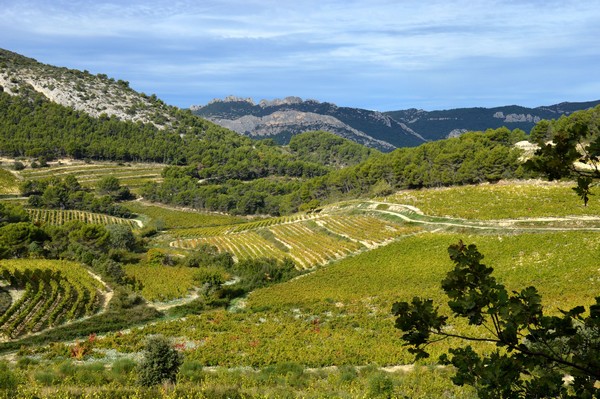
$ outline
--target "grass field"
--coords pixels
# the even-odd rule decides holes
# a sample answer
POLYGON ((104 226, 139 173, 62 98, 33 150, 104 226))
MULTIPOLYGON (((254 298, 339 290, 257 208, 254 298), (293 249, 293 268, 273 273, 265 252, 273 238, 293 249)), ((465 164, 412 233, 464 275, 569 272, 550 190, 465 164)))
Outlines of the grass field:
POLYGON ((579 216, 583 215, 600 216, 600 202, 593 197, 586 208, 571 188, 576 184, 569 182, 561 182, 525 181, 527 182, 509 181, 496 184, 489 184, 431 189, 413 190, 404 190, 386 198, 387 201, 416 206, 428 215, 484 220, 541 217, 579 216))

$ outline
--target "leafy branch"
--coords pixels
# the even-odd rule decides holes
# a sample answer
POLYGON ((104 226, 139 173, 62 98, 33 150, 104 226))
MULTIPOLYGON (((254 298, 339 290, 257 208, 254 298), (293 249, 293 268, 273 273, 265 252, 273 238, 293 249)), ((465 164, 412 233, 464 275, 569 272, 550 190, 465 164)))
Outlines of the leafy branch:
POLYGON ((519 292, 510 292, 492 276, 493 269, 481 263, 483 256, 474 245, 466 245, 461 241, 447 249, 455 267, 446 276, 441 285, 449 299, 448 304, 455 317, 467 319, 469 325, 480 326, 488 332, 488 336, 477 337, 448 332, 448 317, 439 313, 432 300, 415 297, 411 302, 396 302, 391 309, 396 318, 395 327, 403 331, 405 344, 417 359, 430 357, 426 349, 429 344, 449 338, 458 338, 468 341, 487 342, 495 345, 497 349, 487 355, 480 355, 469 346, 449 350, 451 357, 445 354, 440 357, 441 363, 453 365, 457 371, 452 381, 459 385, 469 384, 474 386, 482 398, 545 397, 597 397, 600 393, 600 297, 590 306, 588 315, 582 305, 567 311, 561 311, 561 316, 549 316, 544 314, 540 296, 535 287, 527 287, 519 292), (574 378, 569 386, 563 380, 567 376, 574 378))

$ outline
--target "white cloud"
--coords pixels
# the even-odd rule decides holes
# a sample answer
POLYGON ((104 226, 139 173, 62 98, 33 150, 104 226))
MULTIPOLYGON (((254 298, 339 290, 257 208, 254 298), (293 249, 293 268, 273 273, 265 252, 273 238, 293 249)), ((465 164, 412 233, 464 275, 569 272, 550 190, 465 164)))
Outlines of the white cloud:
MULTIPOLYGON (((565 57, 599 60, 600 8, 592 2, 570 1, 509 1, 491 0, 425 1, 409 0, 405 1, 279 0, 130 1, 38 0, 3 0, 0 17, 0 32, 7 48, 48 62, 101 72, 103 68, 134 73, 140 80, 166 87, 169 82, 206 79, 207 84, 226 85, 226 81, 256 89, 269 86, 273 76, 281 77, 282 90, 310 89, 313 84, 316 98, 322 86, 333 87, 333 83, 350 84, 343 77, 357 76, 370 83, 366 87, 377 89, 396 85, 395 92, 404 86, 416 91, 434 81, 453 77, 455 90, 470 83, 476 74, 480 74, 480 85, 488 85, 491 92, 498 83, 492 78, 513 70, 523 76, 541 74, 536 69, 536 58, 547 61, 554 55, 559 68, 565 57), (298 76, 309 76, 312 81, 293 86, 298 76), (94 55, 82 60, 81 52, 94 55), (410 86, 402 79, 412 80, 410 86)), ((555 70, 547 85, 557 85, 555 70)), ((349 88, 340 86, 337 91, 347 93, 349 88)), ((596 79, 591 72, 585 79, 596 79)))

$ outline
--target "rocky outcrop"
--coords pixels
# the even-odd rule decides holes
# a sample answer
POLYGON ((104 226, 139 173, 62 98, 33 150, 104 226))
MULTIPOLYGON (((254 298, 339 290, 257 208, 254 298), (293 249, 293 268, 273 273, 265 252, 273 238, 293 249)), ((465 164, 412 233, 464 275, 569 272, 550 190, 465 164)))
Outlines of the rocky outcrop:
POLYGON ((211 121, 236 132, 252 137, 258 137, 263 138, 272 136, 276 136, 285 131, 291 130, 300 132, 321 130, 330 132, 372 148, 377 148, 386 151, 393 150, 395 147, 391 144, 384 141, 375 139, 364 133, 345 124, 332 116, 316 114, 316 113, 288 110, 286 111, 277 111, 263 117, 248 115, 233 120, 212 118, 211 121))
POLYGON ((103 74, 93 75, 86 71, 74 70, 46 65, 29 58, 4 50, 0 49, 0 84, 8 94, 17 94, 26 89, 32 89, 42 94, 52 101, 96 117, 101 115, 114 116, 119 119, 133 122, 152 123, 160 128, 167 126, 173 119, 173 107, 169 107, 154 95, 149 96, 132 90, 126 81, 113 79, 103 74))

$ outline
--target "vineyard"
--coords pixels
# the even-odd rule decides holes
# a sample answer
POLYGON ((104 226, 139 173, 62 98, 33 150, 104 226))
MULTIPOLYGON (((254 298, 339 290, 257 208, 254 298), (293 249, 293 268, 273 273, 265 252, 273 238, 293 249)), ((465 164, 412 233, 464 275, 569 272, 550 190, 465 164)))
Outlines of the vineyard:
MULTIPOLYGON (((404 347, 390 315, 391 304, 398 300, 409 300, 417 295, 431 298, 437 303, 443 303, 444 296, 439 284, 452 265, 447 253, 448 246, 462 238, 476 244, 486 256, 485 264, 495 268, 494 274, 511 290, 530 285, 538 286, 546 308, 553 312, 580 304, 592 304, 600 285, 600 274, 596 257, 600 246, 598 234, 569 232, 495 236, 485 235, 467 237, 463 234, 425 234, 402 238, 388 245, 344 259, 300 278, 267 288, 254 291, 248 298, 243 312, 214 311, 188 316, 185 320, 163 321, 121 336, 113 336, 99 344, 134 351, 148 334, 164 334, 190 344, 185 355, 206 365, 230 367, 244 366, 261 367, 271 364, 291 361, 312 367, 365 364, 394 365, 411 363, 414 358, 404 347)), ((432 347, 433 358, 445 351, 450 343, 442 342, 432 347)), ((457 323, 456 329, 468 328, 457 323)))
POLYGON ((273 257, 279 259, 286 257, 293 259, 300 268, 310 268, 330 262, 364 250, 388 243, 397 237, 418 231, 417 227, 407 227, 369 215, 324 214, 302 215, 274 218, 232 226, 220 226, 176 231, 173 235, 180 236, 188 234, 197 238, 183 238, 173 241, 170 245, 176 248, 193 249, 202 244, 212 244, 222 251, 230 252, 236 260, 263 257, 273 257))
POLYGON ((485 220, 541 217, 582 216, 598 216, 600 212, 600 201, 590 201, 588 206, 583 206, 582 201, 572 192, 573 182, 549 182, 537 181, 510 181, 493 184, 487 184, 416 190, 404 190, 385 198, 389 202, 416 206, 429 216, 447 216, 459 218, 485 220))
POLYGON ((5 309, 0 316, 0 335, 7 339, 13 339, 29 333, 33 333, 63 324, 76 319, 96 313, 100 308, 105 300, 103 284, 96 280, 81 266, 73 262, 42 260, 3 260, 0 264, 0 280, 3 292, 9 293, 10 300, 8 304, 6 294, 0 295, 0 301, 5 309))
POLYGON ((115 224, 120 224, 128 226, 132 228, 136 228, 140 227, 141 222, 133 219, 128 219, 116 217, 108 215, 76 210, 64 210, 46 209, 30 208, 26 210, 31 220, 35 223, 54 225, 61 225, 71 221, 80 221, 85 223, 106 225, 115 224))
POLYGON ((240 233, 246 231, 259 229, 281 224, 292 223, 306 220, 310 220, 318 216, 315 214, 297 214, 288 216, 276 217, 232 225, 222 225, 196 228, 178 229, 171 232, 171 235, 179 237, 195 237, 218 236, 228 234, 240 233))
POLYGON ((128 276, 135 278, 143 286, 141 293, 144 298, 150 301, 165 301, 185 297, 199 284, 196 278, 199 269, 186 267, 166 267, 144 265, 129 265, 125 266, 125 270, 128 276))
POLYGON ((96 182, 102 178, 108 176, 113 176, 119 179, 120 183, 133 189, 141 186, 149 181, 162 181, 161 172, 165 165, 157 164, 124 164, 104 162, 100 163, 88 163, 71 161, 67 164, 52 164, 48 167, 34 169, 28 168, 20 171, 20 175, 23 179, 34 180, 52 177, 65 177, 68 175, 74 175, 83 186, 94 187, 96 182))

